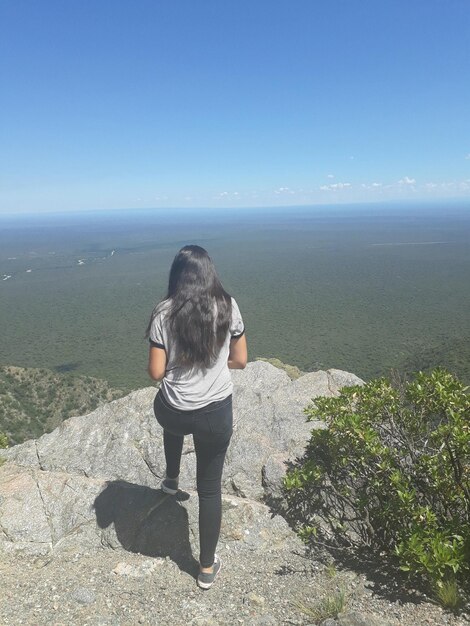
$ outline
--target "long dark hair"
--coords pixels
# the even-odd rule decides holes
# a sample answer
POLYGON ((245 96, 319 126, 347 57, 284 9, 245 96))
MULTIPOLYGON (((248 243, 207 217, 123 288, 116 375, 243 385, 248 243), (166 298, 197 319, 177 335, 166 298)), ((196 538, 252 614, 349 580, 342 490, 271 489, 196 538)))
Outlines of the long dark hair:
POLYGON ((206 369, 216 359, 225 340, 230 326, 232 311, 231 296, 224 289, 217 274, 212 260, 205 249, 197 245, 186 245, 177 254, 170 269, 169 282, 166 298, 156 306, 152 313, 147 329, 148 337, 153 320, 160 311, 162 303, 168 303, 167 322, 176 346, 175 362, 179 365, 206 369))

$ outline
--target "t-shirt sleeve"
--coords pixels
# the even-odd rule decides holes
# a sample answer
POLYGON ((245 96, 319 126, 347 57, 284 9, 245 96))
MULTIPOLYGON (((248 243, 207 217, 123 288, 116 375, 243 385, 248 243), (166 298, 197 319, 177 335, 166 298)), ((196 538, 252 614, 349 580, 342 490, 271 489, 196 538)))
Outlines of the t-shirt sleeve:
POLYGON ((153 320, 151 326, 149 336, 149 341, 151 346, 154 347, 165 349, 165 345, 163 331, 162 314, 158 313, 153 320))
POLYGON ((232 319, 230 328, 230 332, 231 338, 237 338, 242 336, 245 332, 245 328, 243 320, 237 303, 233 297, 232 299, 232 319))

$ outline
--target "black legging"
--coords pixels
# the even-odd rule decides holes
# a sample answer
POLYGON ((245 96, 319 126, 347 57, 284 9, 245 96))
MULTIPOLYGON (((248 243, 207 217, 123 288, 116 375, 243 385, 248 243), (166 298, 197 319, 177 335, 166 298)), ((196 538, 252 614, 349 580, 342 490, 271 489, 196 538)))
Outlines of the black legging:
POLYGON ((166 462, 166 470, 168 478, 178 478, 180 470, 180 464, 184 435, 193 434, 197 463, 197 488, 199 499, 199 517, 200 563, 202 567, 211 567, 214 562, 214 555, 220 532, 222 507, 221 502, 221 478, 226 453, 232 433, 232 396, 195 410, 180 410, 169 405, 161 390, 157 393, 154 403, 154 411, 157 420, 164 430, 164 447, 166 462))

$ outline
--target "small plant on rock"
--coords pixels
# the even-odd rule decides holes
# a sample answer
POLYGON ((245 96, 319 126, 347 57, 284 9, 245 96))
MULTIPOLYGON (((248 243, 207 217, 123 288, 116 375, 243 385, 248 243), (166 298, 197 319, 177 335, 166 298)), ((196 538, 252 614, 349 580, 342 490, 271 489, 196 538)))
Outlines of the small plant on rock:
POLYGON ((409 382, 392 382, 384 378, 371 381, 363 386, 344 388, 339 397, 315 399, 315 403, 305 409, 308 419, 325 421, 327 428, 313 430, 305 454, 286 475, 285 482, 290 516, 297 520, 303 537, 327 536, 338 544, 360 549, 364 547, 397 559, 402 570, 426 580, 442 603, 449 606, 458 604, 458 587, 470 574, 470 397, 462 383, 444 369, 437 369, 428 374, 419 373, 409 382))
POLYGON ((345 590, 340 588, 333 591, 327 592, 319 599, 315 603, 307 605, 302 602, 295 603, 296 608, 305 614, 314 619, 317 624, 328 618, 335 619, 337 616, 345 611, 347 603, 347 596, 345 590))
POLYGON ((458 609, 462 603, 462 599, 460 595, 458 585, 455 579, 450 579, 444 581, 439 585, 435 588, 437 598, 441 605, 449 609, 458 609))

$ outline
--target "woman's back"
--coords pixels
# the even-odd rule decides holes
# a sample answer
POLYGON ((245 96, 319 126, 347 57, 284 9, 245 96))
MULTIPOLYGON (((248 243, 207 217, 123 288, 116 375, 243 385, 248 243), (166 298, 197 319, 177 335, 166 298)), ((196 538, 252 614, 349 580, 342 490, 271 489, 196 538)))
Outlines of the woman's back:
MULTIPOLYGON (((233 386, 228 366, 231 339, 240 338, 244 333, 244 323, 237 303, 232 296, 231 301, 232 308, 231 321, 227 334, 218 354, 209 367, 204 367, 180 365, 178 359, 178 342, 172 331, 169 321, 169 313, 171 309, 171 299, 167 299, 160 304, 150 327, 149 338, 151 346, 165 350, 167 360, 165 376, 162 381, 162 390, 167 401, 176 408, 183 410, 191 410, 200 408, 212 402, 221 400, 232 394, 233 386)), ((214 299, 215 317, 217 305, 214 299)))

